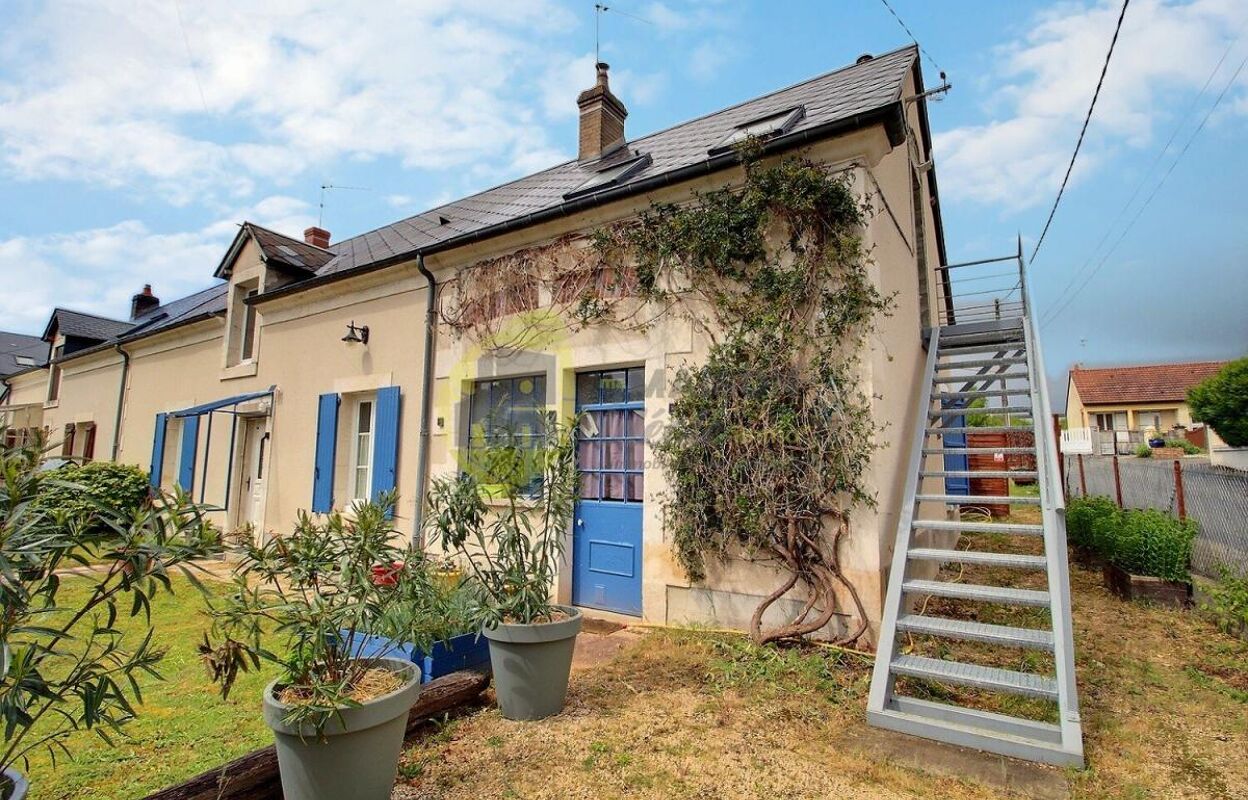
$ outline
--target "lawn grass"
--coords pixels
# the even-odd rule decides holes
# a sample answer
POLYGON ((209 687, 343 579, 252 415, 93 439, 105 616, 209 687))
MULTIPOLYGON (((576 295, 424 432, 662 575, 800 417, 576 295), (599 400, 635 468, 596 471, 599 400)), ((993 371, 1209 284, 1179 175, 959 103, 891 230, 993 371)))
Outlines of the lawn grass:
MULTIPOLYGON (((404 752, 397 798, 456 800, 475 798, 928 798, 1015 798, 1024 796, 956 777, 929 776, 878 754, 864 719, 871 660, 832 650, 755 648, 743 637, 694 631, 653 631, 602 668, 574 673, 567 707, 561 715, 535 724, 507 721, 491 705, 442 722, 404 752)), ((1072 566, 1077 662, 1088 768, 1065 772, 1073 797, 1100 800, 1248 798, 1248 643, 1223 635, 1194 613, 1121 602, 1101 586, 1099 574, 1072 566)), ((984 613, 995 619, 1018 610, 991 609, 984 613)), ((1025 702, 1008 711, 1028 712, 1025 702)))
MULTIPOLYGON (((155 641, 168 650, 160 668, 164 683, 150 679, 142 683, 145 703, 138 710, 139 718, 126 727, 128 738, 111 747, 91 733, 78 733, 68 742, 74 759, 59 758, 54 766, 45 754, 32 755, 29 773, 32 785, 31 800, 67 800, 71 798, 121 800, 139 798, 271 742, 271 735, 261 719, 260 692, 271 676, 267 672, 242 676, 226 702, 211 684, 195 650, 207 625, 202 595, 183 577, 173 579, 174 595, 162 592, 154 601, 155 641)), ((62 590, 62 605, 70 606, 89 589, 88 579, 70 577, 62 590)), ((136 631, 143 627, 141 618, 119 620, 119 628, 136 631)), ((224 588, 224 584, 205 581, 207 588, 224 588)))

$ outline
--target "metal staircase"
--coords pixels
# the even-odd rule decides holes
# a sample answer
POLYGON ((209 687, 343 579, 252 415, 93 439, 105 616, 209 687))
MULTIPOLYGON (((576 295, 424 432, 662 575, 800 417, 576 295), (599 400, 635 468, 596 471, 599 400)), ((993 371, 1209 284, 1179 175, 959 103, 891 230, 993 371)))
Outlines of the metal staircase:
POLYGON ((1075 679, 1064 505, 1049 401, 1040 347, 1030 315, 1021 244, 1017 256, 942 267, 940 324, 931 330, 929 344, 868 707, 868 722, 879 727, 1013 757, 1065 766, 1083 764, 1082 735, 1075 679), (1036 480, 1039 495, 971 496, 952 481, 974 476, 1036 480), (1035 471, 971 471, 952 462, 969 455, 1033 453, 1037 459, 1035 471), (1008 422, 1024 415, 1034 436, 1034 447, 967 448, 963 434, 1020 431, 1008 422), (966 507, 1008 503, 1012 513, 1008 522, 964 518, 966 507), (978 411, 1002 417, 1003 426, 967 427, 967 405, 980 397, 988 404, 978 411), (986 277, 977 273, 1016 259, 1017 269, 986 277), (983 282, 1002 278, 997 289, 985 288, 983 282))

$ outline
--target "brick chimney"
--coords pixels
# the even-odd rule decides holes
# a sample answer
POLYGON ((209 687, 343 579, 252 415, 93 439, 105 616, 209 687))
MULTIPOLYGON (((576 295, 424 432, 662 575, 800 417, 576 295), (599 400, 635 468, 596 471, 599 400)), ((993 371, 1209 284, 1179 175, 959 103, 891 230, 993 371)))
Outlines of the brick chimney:
POLYGON ((319 227, 314 226, 305 229, 304 236, 305 242, 312 245, 323 249, 329 246, 331 235, 329 231, 319 227))
POLYGON ((131 314, 129 319, 134 320, 143 315, 156 308, 160 305, 160 300, 152 292, 152 288, 150 284, 145 284, 141 292, 132 296, 131 314))
POLYGON ((626 107, 610 90, 608 83, 608 64, 599 62, 596 66, 597 70, 596 85, 580 94, 577 101, 580 112, 579 123, 579 147, 578 160, 582 162, 592 161, 610 152, 624 143, 624 121, 627 115, 626 107))

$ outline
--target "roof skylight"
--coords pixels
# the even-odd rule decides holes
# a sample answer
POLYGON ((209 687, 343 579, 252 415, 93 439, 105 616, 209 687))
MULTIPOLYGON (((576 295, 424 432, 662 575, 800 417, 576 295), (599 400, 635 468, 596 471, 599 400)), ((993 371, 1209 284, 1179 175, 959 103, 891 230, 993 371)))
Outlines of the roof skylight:
POLYGON ((628 160, 607 167, 592 175, 585 181, 574 189, 562 195, 566 200, 594 193, 623 183, 651 163, 651 154, 642 154, 628 160))
POLYGON ((736 127, 723 139, 708 150, 708 154, 718 154, 729 150, 750 138, 770 139, 788 132, 804 117, 805 111, 803 106, 793 108, 750 121, 736 127))

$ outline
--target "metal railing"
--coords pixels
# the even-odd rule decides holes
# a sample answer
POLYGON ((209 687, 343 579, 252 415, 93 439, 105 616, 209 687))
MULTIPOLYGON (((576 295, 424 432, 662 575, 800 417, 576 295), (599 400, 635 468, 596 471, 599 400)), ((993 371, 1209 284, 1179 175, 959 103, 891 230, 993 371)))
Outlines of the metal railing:
POLYGON ((943 326, 1017 318, 1026 314, 1023 265, 1021 251, 1015 255, 950 264, 937 267, 938 276, 936 294, 938 324, 943 326))

